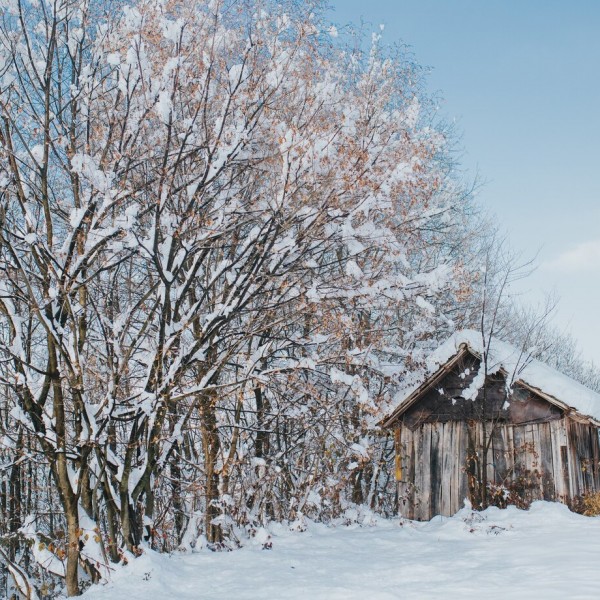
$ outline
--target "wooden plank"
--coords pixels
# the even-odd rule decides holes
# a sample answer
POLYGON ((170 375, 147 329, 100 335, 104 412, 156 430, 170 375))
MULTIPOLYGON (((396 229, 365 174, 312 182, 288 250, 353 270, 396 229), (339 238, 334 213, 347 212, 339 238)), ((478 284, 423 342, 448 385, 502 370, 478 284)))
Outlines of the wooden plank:
POLYGON ((399 515, 405 517, 407 516, 407 506, 408 474, 405 469, 405 464, 408 451, 408 446, 411 441, 406 438, 410 436, 410 429, 399 426, 395 431, 395 459, 396 463, 395 467, 397 484, 398 502, 397 510, 399 515), (398 460, 400 463, 400 479, 398 479, 398 460), (403 430, 408 431, 408 436, 403 430))
POLYGON ((423 441, 422 445, 423 451, 421 455, 422 459, 422 487, 421 500, 422 506, 421 508, 422 520, 428 520, 433 516, 431 512, 431 432, 432 424, 428 423, 423 425, 423 441))
POLYGON ((402 469, 402 478, 398 485, 398 511, 401 516, 412 519, 414 518, 414 466, 411 470, 411 465, 414 455, 414 439, 413 432, 407 427, 402 427, 400 435, 400 445, 402 469))
POLYGON ((580 462, 577 455, 577 423, 568 418, 566 428, 568 444, 567 448, 569 467, 569 473, 571 484, 571 489, 570 500, 573 501, 583 493, 583 479, 580 462))
POLYGON ((451 515, 455 513, 460 509, 460 486, 461 464, 461 460, 459 448, 461 422, 450 422, 451 442, 451 460, 449 461, 450 475, 450 487, 448 511, 451 515))
POLYGON ((402 454, 400 445, 401 433, 401 425, 398 425, 394 431, 394 439, 395 461, 395 480, 398 482, 403 479, 402 464, 402 454))
POLYGON ((514 434, 514 425, 507 425, 505 429, 505 438, 504 443, 505 447, 506 467, 505 487, 510 487, 514 480, 515 474, 515 463, 514 434))
POLYGON ((563 461, 561 448, 566 446, 566 440, 564 434, 564 425, 565 419, 549 422, 550 428, 550 432, 552 451, 552 459, 553 475, 555 490, 555 499, 562 502, 566 502, 569 495, 568 466, 563 461))
POLYGON ((581 423, 576 423, 577 456, 578 462, 578 467, 581 474, 582 494, 586 494, 590 492, 591 484, 590 469, 591 471, 590 444, 588 425, 581 423))
POLYGON ((561 459, 563 470, 563 475, 565 480, 566 488, 566 493, 564 499, 565 504, 566 502, 568 505, 573 497, 573 492, 570 463, 568 449, 568 445, 564 445, 560 447, 561 455, 561 459))
POLYGON ((430 430, 430 493, 429 497, 430 501, 429 513, 431 517, 440 514, 440 502, 441 488, 443 487, 442 472, 442 463, 443 451, 441 447, 442 441, 440 433, 440 428, 444 426, 440 423, 427 424, 430 430))
POLYGON ((592 450, 592 461, 593 483, 593 492, 600 491, 600 445, 599 432, 596 427, 590 426, 590 439, 592 450))
POLYGON ((554 477, 553 458, 551 432, 551 423, 539 423, 539 436, 540 440, 539 449, 542 480, 542 489, 543 499, 550 501, 556 499, 556 494, 554 477))
POLYGON ((522 426, 514 426, 512 431, 513 433, 513 445, 514 475, 512 481, 517 493, 524 496, 526 473, 526 457, 524 452, 526 443, 525 436, 525 428, 522 426))
POLYGON ((442 478, 442 482, 440 498, 440 514, 447 516, 451 516, 451 501, 453 493, 455 494, 458 492, 453 490, 454 480, 454 476, 453 462, 459 459, 453 453, 454 440, 453 436, 455 425, 453 421, 442 424, 443 430, 443 439, 442 478))
POLYGON ((424 489, 423 446, 423 424, 414 430, 414 450, 415 458, 414 467, 415 471, 414 480, 414 518, 420 520, 424 520, 422 504, 424 489))
POLYGON ((595 491, 594 470, 593 438, 597 435, 595 428, 587 424, 580 424, 582 452, 585 456, 584 483, 586 493, 592 493, 595 491))
POLYGON ((537 490, 537 461, 533 433, 533 427, 530 423, 524 426, 524 444, 523 448, 524 468, 523 494, 525 499, 529 502, 538 499, 536 492, 537 490))
POLYGON ((541 448, 542 444, 540 423, 531 424, 531 428, 533 459, 533 472, 535 479, 536 487, 534 491, 535 499, 541 500, 544 499, 544 489, 542 457, 542 452, 541 448))
POLYGON ((494 469, 494 484, 497 486, 501 486, 505 480, 507 475, 506 460, 506 425, 502 424, 498 424, 496 427, 493 439, 492 450, 492 458, 494 469))
POLYGON ((455 433, 457 453, 458 460, 456 466, 458 484, 457 488, 458 492, 455 499, 456 505, 456 510, 462 509, 465 499, 469 499, 468 484, 466 468, 466 462, 468 443, 467 423, 461 422, 456 422, 457 428, 455 433))
POLYGON ((412 438, 412 444, 411 451, 409 459, 409 475, 410 487, 409 494, 410 518, 415 520, 416 492, 416 487, 415 483, 416 479, 416 448, 414 436, 412 438))

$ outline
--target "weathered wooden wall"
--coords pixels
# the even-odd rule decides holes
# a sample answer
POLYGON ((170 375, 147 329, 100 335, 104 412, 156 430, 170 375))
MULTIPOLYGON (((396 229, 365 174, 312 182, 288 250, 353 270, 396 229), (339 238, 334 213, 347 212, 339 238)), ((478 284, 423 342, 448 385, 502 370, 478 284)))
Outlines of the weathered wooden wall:
MULTIPOLYGON (((554 420, 524 424, 496 423, 493 432, 487 467, 488 481, 496 485, 503 485, 528 501, 539 499, 556 500, 570 504, 582 494, 600 490, 600 449, 597 428, 590 424, 577 422, 566 416, 557 420, 553 414, 554 420)), ((481 422, 457 421, 425 422, 412 428, 403 423, 398 423, 397 450, 399 458, 399 513, 408 518, 426 520, 436 515, 452 515, 463 506, 464 499, 469 497, 467 469, 467 456, 469 449, 474 447, 481 451, 481 441, 483 437, 483 426, 481 422)), ((487 423, 488 433, 493 424, 487 423)))

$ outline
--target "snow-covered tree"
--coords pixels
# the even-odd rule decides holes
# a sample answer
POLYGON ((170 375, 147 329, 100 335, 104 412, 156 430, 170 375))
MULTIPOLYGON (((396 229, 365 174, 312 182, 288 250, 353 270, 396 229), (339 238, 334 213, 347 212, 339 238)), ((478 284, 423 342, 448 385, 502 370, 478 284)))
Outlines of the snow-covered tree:
POLYGON ((1 533, 33 539, 53 573, 65 577, 68 594, 79 594, 78 568, 81 563, 93 581, 107 576, 109 561, 119 561, 124 551, 137 553, 143 541, 169 549, 201 531, 215 547, 234 535, 232 526, 307 514, 330 516, 350 501, 376 504, 385 485, 385 447, 374 445, 371 433, 398 375, 410 369, 430 340, 451 329, 458 301, 471 293, 474 270, 466 265, 474 234, 469 224, 470 198, 454 176, 450 142, 435 122, 433 107, 422 92, 419 69, 399 53, 387 50, 375 34, 367 51, 345 48, 331 33, 320 2, 198 2, 143 0, 120 8, 82 0, 12 0, 1 5, 0 48, 0 363, 3 461, 14 470, 28 463, 54 497, 48 501, 41 492, 1 533))

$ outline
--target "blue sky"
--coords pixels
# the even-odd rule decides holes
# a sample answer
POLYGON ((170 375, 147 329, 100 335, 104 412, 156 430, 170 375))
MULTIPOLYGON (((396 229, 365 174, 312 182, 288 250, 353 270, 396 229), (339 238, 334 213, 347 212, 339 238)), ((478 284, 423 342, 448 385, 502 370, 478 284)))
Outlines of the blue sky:
POLYGON ((471 176, 477 174, 486 183, 479 192, 479 201, 491 212, 513 248, 526 259, 537 255, 537 272, 520 284, 525 302, 537 303, 545 293, 555 291, 561 300, 553 323, 575 336, 586 358, 600 364, 600 0, 493 0, 332 0, 330 19, 337 24, 368 22, 374 29, 385 23, 384 40, 409 43, 419 64, 429 67, 428 88, 444 97, 439 109, 446 119, 456 119, 464 152, 462 163, 471 176))

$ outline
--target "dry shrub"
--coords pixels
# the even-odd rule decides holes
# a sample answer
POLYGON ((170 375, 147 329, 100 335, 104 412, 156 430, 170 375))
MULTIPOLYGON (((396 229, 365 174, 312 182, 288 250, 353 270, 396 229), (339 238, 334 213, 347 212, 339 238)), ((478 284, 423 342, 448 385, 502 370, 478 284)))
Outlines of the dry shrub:
POLYGON ((581 502, 581 514, 588 516, 600 516, 600 492, 593 492, 595 493, 590 493, 583 496, 581 502))
POLYGON ((532 501, 532 491, 537 485, 528 470, 527 475, 519 476, 516 480, 499 484, 492 483, 488 484, 488 505, 504 509, 508 506, 515 506, 520 509, 525 510, 529 509, 532 501))

